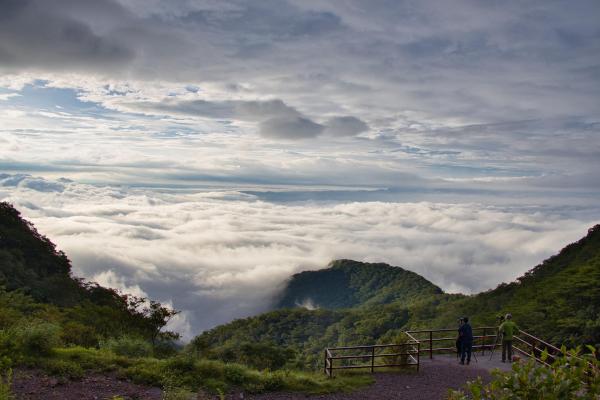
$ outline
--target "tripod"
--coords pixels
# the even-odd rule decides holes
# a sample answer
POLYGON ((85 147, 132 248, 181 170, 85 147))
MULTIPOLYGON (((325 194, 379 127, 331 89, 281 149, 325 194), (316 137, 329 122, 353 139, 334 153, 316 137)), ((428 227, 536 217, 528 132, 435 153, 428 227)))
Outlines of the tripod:
POLYGON ((495 349, 500 341, 500 340, 502 336, 500 332, 498 332, 495 339, 494 344, 491 351, 490 357, 490 361, 492 360, 495 349))
POLYGON ((478 363, 478 360, 476 354, 476 350, 473 350, 473 348, 471 352, 472 354, 473 358, 474 357, 476 363, 478 363))

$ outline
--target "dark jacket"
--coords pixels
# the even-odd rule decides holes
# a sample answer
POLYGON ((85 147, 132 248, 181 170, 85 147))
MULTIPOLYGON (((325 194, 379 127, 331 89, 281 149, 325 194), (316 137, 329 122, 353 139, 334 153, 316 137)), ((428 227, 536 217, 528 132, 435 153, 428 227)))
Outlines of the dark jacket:
POLYGON ((473 334, 471 325, 468 323, 464 323, 459 329, 459 336, 462 341, 466 343, 474 341, 473 340, 473 334))

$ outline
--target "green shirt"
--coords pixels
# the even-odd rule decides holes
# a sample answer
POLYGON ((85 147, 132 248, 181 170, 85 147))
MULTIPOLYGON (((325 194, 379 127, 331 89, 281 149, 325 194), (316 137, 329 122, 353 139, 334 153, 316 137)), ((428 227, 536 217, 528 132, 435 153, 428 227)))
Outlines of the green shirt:
POLYGON ((517 325, 513 322, 511 320, 507 320, 501 324, 499 328, 499 332, 503 335, 503 340, 508 341, 512 340, 513 339, 513 335, 518 329, 517 325))

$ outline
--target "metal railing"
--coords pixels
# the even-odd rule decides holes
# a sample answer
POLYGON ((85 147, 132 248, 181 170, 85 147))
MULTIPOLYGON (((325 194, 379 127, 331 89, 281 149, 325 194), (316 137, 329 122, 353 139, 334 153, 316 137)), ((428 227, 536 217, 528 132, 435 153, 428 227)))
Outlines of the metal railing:
MULTIPOLYGON (((448 353, 456 351, 457 328, 451 329, 430 329, 406 331, 405 334, 422 344, 421 349, 424 353, 429 353, 429 358, 432 359, 434 353, 448 353), (449 336, 451 332, 455 333, 455 335, 449 336)), ((473 327, 473 351, 480 349, 484 355, 486 349, 490 350, 496 345, 497 327, 486 326, 482 327, 473 327)))
POLYGON ((335 370, 358 369, 369 369, 372 374, 376 368, 407 367, 416 367, 417 372, 419 370, 420 344, 418 341, 410 341, 406 343, 343 347, 327 348, 324 355, 324 371, 329 377, 333 376, 335 370), (383 363, 375 361, 382 359, 383 363), (358 353, 360 354, 349 354, 347 353, 358 353))
MULTIPOLYGON (((421 353, 426 353, 432 360, 434 353, 439 354, 456 352, 456 343, 457 335, 449 336, 451 332, 458 333, 456 328, 448 329, 432 329, 404 331, 406 338, 406 343, 326 348, 324 356, 324 371, 331 378, 335 370, 352 369, 369 369, 372 373, 376 368, 413 366, 419 371, 421 353), (385 363, 381 364, 375 363, 378 358, 384 358, 385 363), (385 352, 390 348, 397 348, 396 352, 385 352), (340 354, 348 352, 361 352, 361 354, 340 354)), ((555 346, 520 329, 513 337, 513 350, 524 356, 533 358, 538 362, 550 366, 557 356, 564 355, 563 351, 555 346), (549 354, 543 361, 541 355, 545 351, 549 354)), ((493 326, 485 326, 483 327, 473 327, 473 351, 481 350, 482 355, 487 350, 491 351, 502 344, 498 336, 498 328, 493 326)))
POLYGON ((553 362, 556 356, 563 356, 565 355, 561 349, 538 338, 524 331, 519 330, 517 335, 513 335, 513 350, 527 357, 533 358, 537 361, 548 366, 553 362), (547 360, 542 360, 541 355, 545 350, 548 354, 547 360))

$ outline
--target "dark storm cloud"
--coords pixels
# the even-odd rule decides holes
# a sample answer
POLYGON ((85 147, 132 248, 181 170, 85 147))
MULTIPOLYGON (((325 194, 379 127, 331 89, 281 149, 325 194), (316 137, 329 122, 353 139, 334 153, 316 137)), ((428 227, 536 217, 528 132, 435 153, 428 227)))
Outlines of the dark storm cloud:
POLYGON ((116 3, 106 0, 94 2, 81 2, 62 0, 50 2, 39 0, 1 0, 0 7, 0 68, 11 70, 32 69, 59 69, 64 67, 75 70, 88 69, 113 68, 125 64, 134 58, 134 50, 124 45, 120 39, 109 32, 99 34, 93 31, 90 25, 77 16, 85 15, 89 19, 95 14, 113 16, 127 12, 116 3))
POLYGON ((288 40, 300 37, 313 37, 333 32, 341 28, 341 19, 333 12, 309 10, 302 12, 288 2, 282 1, 269 0, 257 2, 242 2, 236 1, 230 2, 231 7, 216 8, 202 8, 203 4, 198 4, 198 10, 193 10, 181 17, 181 21, 188 24, 204 26, 240 35, 240 39, 248 44, 254 39, 265 41, 270 41, 288 40))
POLYGON ((295 108, 288 105, 279 99, 264 101, 217 101, 195 100, 180 100, 168 98, 158 102, 139 102, 125 103, 125 107, 133 111, 139 111, 147 113, 162 113, 176 115, 183 115, 259 122, 258 131, 262 136, 274 139, 288 139, 297 140, 317 137, 323 133, 332 136, 354 136, 366 131, 369 127, 364 121, 352 116, 343 116, 330 118, 323 124, 319 124, 301 113, 295 108))
POLYGON ((313 120, 321 123, 325 115, 360 115, 372 127, 372 120, 408 110, 420 111, 428 119, 460 118, 483 122, 594 114, 600 93, 600 79, 598 75, 600 35, 596 15, 600 14, 600 3, 595 1, 567 2, 488 2, 456 1, 451 9, 437 1, 377 1, 366 3, 356 0, 342 2, 310 0, 244 2, 240 1, 193 1, 87 0, 27 1, 2 0, 4 22, 0 26, 0 58, 3 66, 18 70, 25 68, 77 70, 89 69, 103 74, 172 81, 248 82, 256 93, 282 99, 300 109, 313 120))
POLYGON ((326 129, 325 130, 326 134, 334 136, 354 136, 363 132, 367 131, 369 128, 367 124, 363 121, 355 117, 351 116, 343 116, 341 117, 335 117, 328 120, 326 129))
POLYGON ((299 111, 278 99, 265 101, 218 101, 196 100, 180 100, 167 98, 159 102, 139 102, 127 103, 124 105, 134 111, 140 111, 154 113, 160 113, 175 114, 216 118, 233 118, 251 121, 258 121, 270 118, 283 117, 295 117, 301 115, 299 111))
POLYGON ((297 140, 313 138, 321 134, 324 130, 324 126, 314 122, 309 119, 302 117, 280 117, 278 118, 272 118, 262 122, 259 125, 259 132, 262 136, 275 139, 297 140))
MULTIPOLYGON (((424 163, 430 173, 464 170, 534 172, 536 176, 572 176, 591 173, 597 165, 600 82, 600 32, 597 17, 600 13, 599 1, 480 2, 456 0, 451 8, 441 1, 350 0, 344 1, 300 0, 263 1, 61 0, 0 1, 4 8, 0 28, 0 68, 83 71, 119 80, 135 78, 137 86, 133 96, 118 100, 119 91, 107 91, 91 99, 117 111, 140 111, 151 114, 213 118, 218 122, 177 118, 176 133, 213 130, 204 126, 212 123, 237 132, 256 132, 267 139, 303 139, 317 154, 324 142, 355 135, 381 146, 369 161, 382 169, 379 181, 388 173, 376 157, 389 150, 384 146, 428 149, 421 152, 405 152, 405 156, 424 163), (190 87, 181 98, 170 93, 172 87, 190 87), (556 126, 560 120, 570 123, 556 126)), ((356 140, 354 151, 360 152, 361 143, 356 140)))

